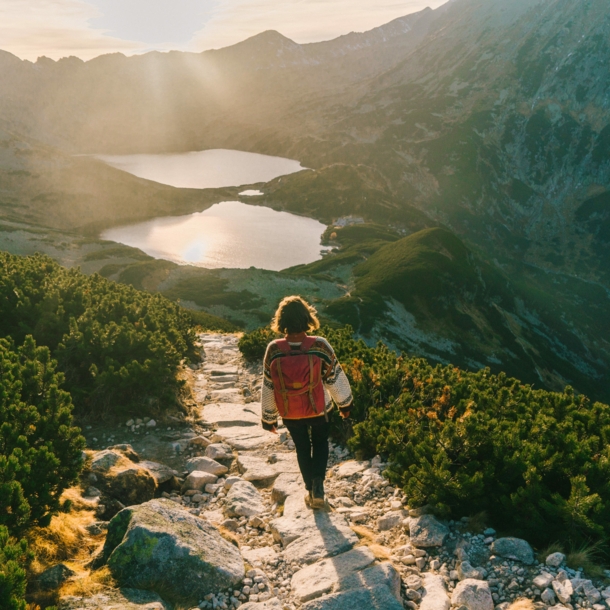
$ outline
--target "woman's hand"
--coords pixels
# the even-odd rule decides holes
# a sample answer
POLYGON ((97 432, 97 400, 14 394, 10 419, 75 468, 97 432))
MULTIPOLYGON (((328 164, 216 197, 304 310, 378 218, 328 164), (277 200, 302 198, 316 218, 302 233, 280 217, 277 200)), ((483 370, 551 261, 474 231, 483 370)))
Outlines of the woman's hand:
POLYGON ((341 411, 340 409, 340 414, 341 416, 344 420, 349 418, 350 416, 350 410, 348 409, 349 410, 345 410, 341 411))

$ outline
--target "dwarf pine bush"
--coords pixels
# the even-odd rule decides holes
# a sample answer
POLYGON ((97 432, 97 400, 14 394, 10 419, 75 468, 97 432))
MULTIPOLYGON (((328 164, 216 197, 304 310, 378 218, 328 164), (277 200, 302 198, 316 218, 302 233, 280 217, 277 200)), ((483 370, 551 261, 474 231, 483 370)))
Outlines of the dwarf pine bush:
POLYGON ((29 552, 25 540, 10 539, 7 527, 0 526, 0 607, 4 610, 25 610, 27 605, 25 600, 26 584, 26 568, 34 556, 29 552))
POLYGON ((19 533, 33 525, 47 525, 53 513, 59 510, 61 493, 75 481, 81 468, 84 441, 79 429, 72 425, 72 402, 69 394, 60 389, 64 376, 56 371, 56 363, 51 359, 49 348, 37 347, 32 337, 27 337, 23 345, 16 350, 11 340, 0 339, 0 525, 6 526, 12 534, 19 533))
POLYGON ((46 256, 19 257, 0 252, 0 336, 11 336, 18 344, 31 334, 38 344, 48 346, 65 376, 65 388, 72 396, 77 411, 101 413, 145 410, 151 407, 163 407, 173 403, 181 385, 176 376, 177 367, 193 348, 195 337, 191 318, 188 313, 162 296, 149 294, 107 280, 98 275, 87 276, 74 269, 66 270, 46 256))

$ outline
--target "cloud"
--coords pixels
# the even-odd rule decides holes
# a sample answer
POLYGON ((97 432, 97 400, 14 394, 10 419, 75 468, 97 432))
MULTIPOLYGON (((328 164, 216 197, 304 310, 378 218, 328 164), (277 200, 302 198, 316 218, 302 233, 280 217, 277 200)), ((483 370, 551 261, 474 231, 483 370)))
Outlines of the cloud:
POLYGON ((136 41, 126 41, 107 35, 104 30, 91 28, 88 21, 99 16, 98 10, 86 2, 79 0, 0 0, 0 48, 16 55, 21 58, 33 60, 42 55, 56 59, 72 55, 87 59, 109 52, 122 52, 131 54, 145 50, 145 45, 136 41))
POLYGON ((384 24, 394 19, 423 9, 428 6, 435 8, 445 3, 447 0, 404 0, 400 2, 392 0, 318 0, 231 0, 222 2, 212 10, 212 15, 202 30, 198 32, 189 46, 198 50, 221 47, 236 43, 263 31, 273 29, 300 43, 328 40, 353 31, 365 31, 384 24))

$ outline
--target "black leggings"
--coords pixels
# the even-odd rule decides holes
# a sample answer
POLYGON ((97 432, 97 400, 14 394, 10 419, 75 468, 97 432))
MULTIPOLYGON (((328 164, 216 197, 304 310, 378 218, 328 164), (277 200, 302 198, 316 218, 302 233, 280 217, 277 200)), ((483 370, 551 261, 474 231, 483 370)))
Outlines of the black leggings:
POLYGON ((330 427, 323 417, 310 420, 284 420, 284 424, 290 433, 296 449, 298 464, 307 490, 312 490, 312 482, 314 478, 325 478, 327 463, 329 455, 329 447, 328 440, 330 427))

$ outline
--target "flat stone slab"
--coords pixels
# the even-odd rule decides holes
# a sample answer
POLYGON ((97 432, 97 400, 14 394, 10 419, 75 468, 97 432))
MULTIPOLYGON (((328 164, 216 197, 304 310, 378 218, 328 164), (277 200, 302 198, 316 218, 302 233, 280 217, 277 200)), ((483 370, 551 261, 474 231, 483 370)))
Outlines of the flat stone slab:
POLYGON ((442 576, 428 573, 424 575, 424 590, 420 606, 420 610, 449 610, 451 606, 450 600, 446 590, 444 580, 442 576))
POLYGON ((235 427, 221 428, 216 432, 216 436, 237 450, 252 450, 266 447, 275 444, 279 444, 279 440, 278 435, 264 430, 256 426, 237 426, 235 427))
POLYGON ((214 424, 220 427, 237 426, 259 426, 261 422, 260 408, 260 404, 256 403, 242 404, 223 402, 221 403, 211 403, 202 407, 200 412, 204 420, 210 424, 214 424))
POLYGON ((353 573, 340 580, 338 584, 338 589, 342 590, 357 589, 361 587, 372 588, 378 586, 386 586, 398 602, 402 603, 401 596, 401 579, 400 575, 390 562, 384 562, 377 565, 373 565, 361 571, 353 573))
POLYGON ((279 555, 272 547, 261 547, 258 548, 242 550, 242 556, 246 561, 252 565, 256 565, 258 563, 267 563, 278 559, 279 555))
POLYGON ((302 606, 300 610, 352 610, 356 609, 363 610, 403 610, 403 605, 393 595, 388 587, 384 586, 376 586, 371 588, 366 588, 354 589, 329 595, 309 602, 302 606))
POLYGON ((362 570, 370 565, 375 561, 375 557, 368 547, 359 547, 332 558, 325 559, 300 570, 293 575, 291 582, 291 590, 301 603, 306 602, 326 594, 337 591, 340 587, 340 581, 353 573, 362 570))
POLYGON ((241 391, 237 389, 232 387, 223 389, 213 390, 210 392, 211 400, 222 403, 231 403, 235 404, 244 403, 244 397, 241 391))
MULTIPOLYGON (((301 563, 310 564, 327 557, 332 557, 348 551, 358 543, 358 537, 346 524, 345 519, 339 515, 317 512, 309 519, 286 519, 296 525, 299 521, 306 524, 302 530, 302 534, 287 545, 283 552, 284 557, 287 562, 295 561, 301 563)), ((294 529, 292 533, 297 533, 294 529)))

